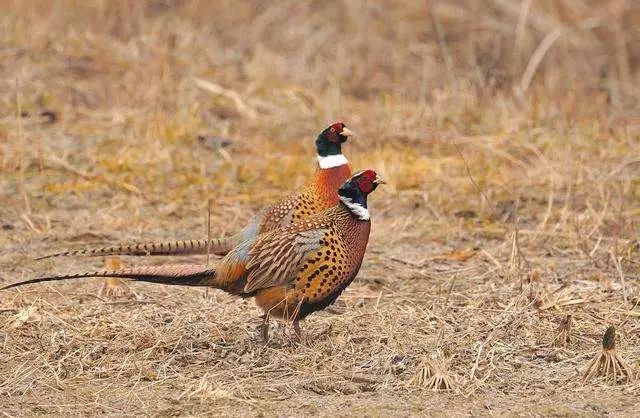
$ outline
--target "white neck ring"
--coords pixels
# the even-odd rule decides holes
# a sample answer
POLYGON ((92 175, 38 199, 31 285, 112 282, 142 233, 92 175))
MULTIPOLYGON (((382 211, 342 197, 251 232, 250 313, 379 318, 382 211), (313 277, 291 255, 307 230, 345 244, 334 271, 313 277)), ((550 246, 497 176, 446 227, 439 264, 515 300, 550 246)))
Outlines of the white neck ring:
POLYGON ((354 203, 350 197, 339 196, 340 199, 347 207, 355 217, 361 220, 366 221, 370 219, 370 213, 367 208, 357 203, 354 203))
POLYGON ((321 169, 327 169, 339 166, 348 164, 348 160, 346 158, 343 154, 336 154, 338 155, 322 156, 318 155, 317 157, 319 165, 321 169))

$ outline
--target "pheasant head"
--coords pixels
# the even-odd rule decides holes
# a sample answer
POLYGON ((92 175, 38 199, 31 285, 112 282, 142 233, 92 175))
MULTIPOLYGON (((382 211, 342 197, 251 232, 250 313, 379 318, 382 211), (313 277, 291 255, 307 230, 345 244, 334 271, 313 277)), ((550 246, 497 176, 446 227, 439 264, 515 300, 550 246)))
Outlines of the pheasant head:
POLYGON ((316 144, 318 159, 320 166, 320 168, 325 169, 343 165, 348 163, 341 150, 341 144, 354 134, 341 122, 336 122, 325 129, 319 134, 316 140, 316 144))
POLYGON ((367 207, 367 196, 376 189, 378 185, 386 183, 377 175, 376 171, 369 169, 358 172, 348 179, 338 191, 339 198, 342 204, 346 206, 351 213, 358 219, 367 221, 371 218, 367 207))

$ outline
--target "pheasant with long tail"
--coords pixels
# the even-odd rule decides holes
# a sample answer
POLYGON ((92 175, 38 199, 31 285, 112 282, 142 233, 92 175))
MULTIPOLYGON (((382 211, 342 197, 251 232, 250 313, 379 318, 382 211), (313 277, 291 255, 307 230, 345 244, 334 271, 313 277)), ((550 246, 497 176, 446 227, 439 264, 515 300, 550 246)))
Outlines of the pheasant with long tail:
POLYGON ((8 285, 3 290, 28 284, 88 277, 114 277, 170 285, 197 286, 213 287, 241 297, 254 297, 257 304, 264 311, 263 338, 268 341, 268 318, 274 317, 293 322, 296 335, 300 334, 299 321, 312 313, 330 305, 353 280, 359 271, 367 245, 371 226, 367 198, 383 181, 373 169, 356 173, 338 189, 338 204, 310 217, 247 239, 236 246, 214 266, 210 268, 199 265, 174 265, 128 268, 111 271, 99 271, 69 275, 42 277, 8 285))
POLYGON ((224 255, 243 241, 253 238, 261 234, 311 216, 335 205, 338 201, 337 189, 350 177, 351 173, 348 161, 342 153, 341 146, 353 133, 342 123, 337 122, 324 129, 315 140, 319 168, 313 180, 299 191, 273 204, 252 217, 248 224, 240 231, 230 236, 212 239, 174 241, 131 244, 122 244, 100 248, 64 251, 37 258, 39 259, 64 256, 106 256, 119 255, 142 256, 193 255, 211 254, 224 255))

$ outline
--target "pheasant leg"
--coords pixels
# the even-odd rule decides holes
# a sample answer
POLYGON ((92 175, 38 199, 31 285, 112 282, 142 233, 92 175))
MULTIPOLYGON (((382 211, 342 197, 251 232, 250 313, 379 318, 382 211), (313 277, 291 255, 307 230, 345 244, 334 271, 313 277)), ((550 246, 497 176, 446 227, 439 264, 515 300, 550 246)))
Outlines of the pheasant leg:
POLYGON ((298 319, 293 322, 293 326, 296 338, 299 342, 301 339, 301 331, 298 319))
POLYGON ((261 331, 263 340, 266 344, 268 342, 269 338, 269 318, 268 313, 265 313, 262 318, 263 320, 261 327, 261 331))

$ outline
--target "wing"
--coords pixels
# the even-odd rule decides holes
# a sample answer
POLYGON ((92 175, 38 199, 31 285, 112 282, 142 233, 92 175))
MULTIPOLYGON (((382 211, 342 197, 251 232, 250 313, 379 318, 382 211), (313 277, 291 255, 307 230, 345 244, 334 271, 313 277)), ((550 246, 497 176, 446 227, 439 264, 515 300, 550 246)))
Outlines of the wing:
POLYGON ((301 193, 297 192, 284 198, 267 208, 262 212, 261 217, 260 232, 265 233, 278 228, 289 225, 292 221, 292 212, 293 212, 298 198, 301 193))
POLYGON ((249 252, 246 267, 247 276, 244 291, 249 292, 270 287, 286 284, 294 280, 297 272, 308 258, 316 252, 323 244, 323 239, 330 230, 330 226, 327 222, 321 223, 302 222, 291 227, 260 236, 256 241, 249 252), (302 229, 303 224, 308 229, 302 229))

